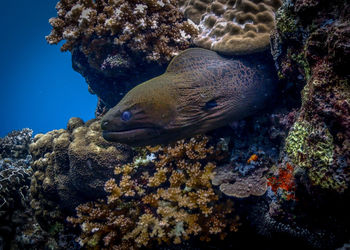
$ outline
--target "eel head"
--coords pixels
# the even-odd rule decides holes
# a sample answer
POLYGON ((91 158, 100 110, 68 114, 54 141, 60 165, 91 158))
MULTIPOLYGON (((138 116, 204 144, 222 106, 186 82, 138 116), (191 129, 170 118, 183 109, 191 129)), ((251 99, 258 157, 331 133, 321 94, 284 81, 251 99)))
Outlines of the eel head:
POLYGON ((134 146, 141 146, 155 143, 158 141, 175 114, 174 110, 170 104, 172 99, 167 94, 157 93, 155 96, 154 89, 150 88, 146 88, 141 84, 132 90, 114 107, 107 112, 101 121, 101 125, 103 132, 103 136, 106 140, 124 143, 134 146))

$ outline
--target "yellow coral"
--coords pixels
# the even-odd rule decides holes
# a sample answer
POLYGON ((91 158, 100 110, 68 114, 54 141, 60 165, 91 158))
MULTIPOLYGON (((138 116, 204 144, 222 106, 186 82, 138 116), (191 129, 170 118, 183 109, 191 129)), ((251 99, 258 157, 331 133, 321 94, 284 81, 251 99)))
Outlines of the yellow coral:
POLYGON ((105 189, 109 194, 107 203, 92 203, 78 206, 78 218, 68 218, 75 225, 85 225, 81 237, 84 246, 92 239, 102 241, 105 246, 133 246, 137 247, 148 246, 151 242, 160 244, 164 242, 172 242, 176 244, 188 239, 193 235, 197 235, 203 240, 210 240, 211 235, 218 235, 223 238, 230 231, 236 231, 238 226, 237 219, 233 214, 233 203, 228 201, 220 201, 211 184, 210 179, 215 166, 214 156, 220 155, 209 142, 209 138, 198 136, 187 141, 181 140, 171 146, 159 147, 147 147, 147 153, 154 154, 155 158, 142 166, 138 164, 140 156, 135 157, 133 163, 122 166, 116 166, 117 179, 106 182, 105 189), (119 222, 111 221, 111 218, 122 220, 119 222), (121 233, 121 225, 117 223, 125 223, 121 233), (98 229, 93 230, 93 226, 98 229))

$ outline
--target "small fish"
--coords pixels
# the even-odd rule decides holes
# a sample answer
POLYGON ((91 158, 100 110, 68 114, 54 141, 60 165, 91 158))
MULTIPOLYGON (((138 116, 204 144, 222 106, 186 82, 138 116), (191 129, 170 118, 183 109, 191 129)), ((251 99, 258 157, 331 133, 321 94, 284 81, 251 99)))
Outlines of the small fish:
POLYGON ((129 144, 133 146, 152 145, 166 143, 191 136, 224 126, 230 122, 244 118, 262 109, 275 91, 276 84, 273 69, 269 70, 259 64, 258 60, 248 60, 243 57, 235 58, 229 58, 223 57, 212 51, 198 48, 192 48, 184 51, 171 61, 165 73, 141 84, 130 90, 118 104, 107 112, 101 122, 103 136, 106 140, 129 144))

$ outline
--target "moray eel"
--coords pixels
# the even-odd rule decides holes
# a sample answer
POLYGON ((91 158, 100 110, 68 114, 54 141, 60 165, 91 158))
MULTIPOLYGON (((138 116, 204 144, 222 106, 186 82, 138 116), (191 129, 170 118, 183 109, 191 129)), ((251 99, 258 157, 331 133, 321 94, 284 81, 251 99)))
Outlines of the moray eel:
POLYGON ((124 143, 134 146, 152 145, 166 143, 183 138, 188 137, 227 125, 231 121, 242 119, 254 113, 263 108, 266 102, 273 95, 275 83, 273 71, 262 63, 255 60, 241 58, 225 58, 213 51, 197 48, 192 48, 184 51, 172 60, 167 68, 165 73, 141 84, 129 91, 119 103, 105 114, 101 122, 104 138, 109 141, 124 143))

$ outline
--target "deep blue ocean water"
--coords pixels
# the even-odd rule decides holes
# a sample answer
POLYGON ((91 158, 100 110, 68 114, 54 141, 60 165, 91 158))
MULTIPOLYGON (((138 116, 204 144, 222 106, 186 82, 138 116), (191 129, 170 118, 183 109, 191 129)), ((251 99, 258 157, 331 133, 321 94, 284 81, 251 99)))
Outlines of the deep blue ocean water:
POLYGON ((37 1, 19 0, 10 1, 2 1, 1 5, 0 26, 0 107, 0 138, 14 129, 20 129, 26 127, 33 129, 35 133, 44 133, 54 129, 65 128, 67 122, 70 117, 76 116, 86 120, 93 118, 97 100, 96 96, 91 95, 88 91, 87 85, 83 77, 71 68, 71 54, 67 52, 60 52, 60 45, 48 45, 44 37, 52 31, 47 19, 56 16, 55 7, 57 0, 41 0, 37 1))

